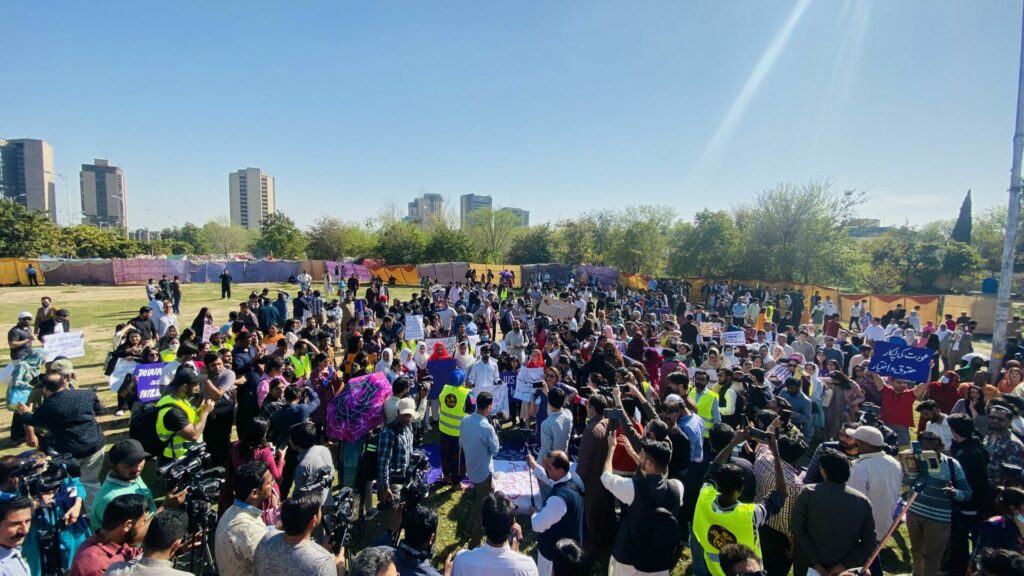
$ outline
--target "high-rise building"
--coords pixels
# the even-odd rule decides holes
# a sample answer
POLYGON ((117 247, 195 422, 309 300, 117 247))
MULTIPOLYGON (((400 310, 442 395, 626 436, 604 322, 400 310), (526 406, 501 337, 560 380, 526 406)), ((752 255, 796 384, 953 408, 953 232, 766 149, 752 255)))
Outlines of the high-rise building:
POLYGON ((529 211, 524 210, 512 207, 506 207, 499 209, 499 212, 506 212, 512 214, 518 221, 517 226, 529 227, 529 211))
POLYGON ((41 140, 27 139, 0 140, 0 196, 23 206, 30 210, 38 210, 45 211, 53 222, 58 222, 56 194, 53 165, 53 148, 46 142, 41 140))
POLYGON ((440 194, 432 193, 426 193, 421 196, 408 203, 408 214, 405 220, 417 224, 421 227, 425 227, 438 218, 444 218, 444 202, 443 198, 440 194))
POLYGON ((126 195, 124 174, 120 167, 110 165, 108 160, 95 159, 93 164, 82 164, 80 178, 81 203, 84 223, 103 228, 119 228, 127 231, 126 195))
POLYGON ((486 208, 491 210, 492 206, 492 200, 491 196, 478 195, 474 194, 465 194, 460 197, 460 226, 463 230, 467 227, 470 214, 477 210, 486 208))
POLYGON ((238 225, 248 229, 258 229, 268 216, 276 212, 275 193, 275 185, 273 177, 264 173, 259 168, 246 168, 230 174, 229 178, 230 200, 230 216, 232 225, 238 225))

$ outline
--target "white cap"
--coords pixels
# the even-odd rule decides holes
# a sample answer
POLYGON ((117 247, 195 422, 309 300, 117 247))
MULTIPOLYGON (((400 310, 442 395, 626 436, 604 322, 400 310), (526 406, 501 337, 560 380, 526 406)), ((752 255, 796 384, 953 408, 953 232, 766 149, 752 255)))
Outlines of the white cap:
POLYGON ((684 401, 682 397, 676 394, 670 394, 666 396, 665 400, 668 401, 672 401, 680 403, 683 403, 684 401))
POLYGON ((416 405, 414 400, 410 398, 403 398, 399 400, 397 405, 398 415, 416 415, 416 405))
POLYGON ((30 312, 26 311, 22 311, 24 312, 19 313, 18 318, 20 320, 24 318, 29 318, 29 319, 33 318, 33 316, 30 312))
POLYGON ((855 429, 846 429, 845 434, 855 439, 876 447, 881 447, 885 445, 884 438, 881 432, 878 428, 870 426, 862 426, 855 429))

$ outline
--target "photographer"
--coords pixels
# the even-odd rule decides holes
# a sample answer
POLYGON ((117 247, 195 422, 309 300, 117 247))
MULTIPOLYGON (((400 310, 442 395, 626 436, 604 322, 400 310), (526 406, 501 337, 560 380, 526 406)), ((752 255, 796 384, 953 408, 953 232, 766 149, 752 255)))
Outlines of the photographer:
POLYGON ((241 465, 235 475, 234 503, 223 515, 218 523, 215 539, 216 563, 220 576, 248 576, 253 573, 253 564, 255 551, 260 541, 267 533, 267 528, 262 519, 262 505, 273 493, 274 479, 266 462, 254 461, 241 465))
POLYGON ((254 575, 259 576, 282 576, 288 574, 294 574, 304 576, 345 576, 345 550, 343 546, 337 554, 333 554, 326 548, 314 542, 311 537, 314 530, 320 523, 322 516, 320 495, 313 493, 300 493, 284 502, 281 507, 281 523, 283 530, 263 539, 257 547, 254 556, 254 575))
POLYGON ((401 495, 402 479, 407 475, 413 448, 413 436, 411 424, 416 414, 415 402, 408 397, 400 401, 398 407, 398 419, 382 428, 378 438, 378 461, 377 480, 378 498, 381 504, 391 509, 396 509, 401 495))
POLYGON ((198 410, 192 405, 192 399, 197 398, 200 391, 200 378, 198 373, 188 367, 181 367, 167 388, 165 395, 155 404, 158 412, 156 426, 157 434, 165 446, 163 452, 157 457, 160 463, 165 464, 184 455, 192 445, 200 441, 209 416, 215 405, 212 399, 204 400, 198 410))
MULTIPOLYGON (((156 510, 151 491, 141 476, 145 465, 146 458, 150 456, 136 439, 128 439, 116 443, 109 452, 109 473, 96 496, 91 513, 91 527, 95 532, 100 529, 105 508, 111 500, 125 494, 138 494, 146 497, 151 504, 151 512, 156 510)), ((181 505, 185 497, 185 490, 168 494, 162 504, 161 508, 174 508, 181 505)))
POLYGON ((42 426, 50 432, 54 451, 70 454, 78 461, 82 482, 88 488, 86 498, 99 489, 99 476, 103 458, 104 438, 96 416, 105 412, 94 389, 69 391, 66 380, 59 374, 51 373, 40 377, 46 401, 33 413, 31 405, 18 404, 17 408, 22 423, 28 426, 42 426))
POLYGON ((109 566, 117 562, 134 559, 142 554, 139 546, 147 531, 152 501, 139 494, 125 494, 114 499, 106 506, 99 531, 84 542, 75 555, 71 566, 70 576, 101 576, 109 566))
POLYGON ((86 491, 77 477, 77 469, 68 470, 67 463, 49 463, 45 455, 37 452, 21 457, 8 456, 0 460, 0 490, 13 498, 23 493, 33 499, 35 507, 32 516, 32 526, 25 541, 24 554, 33 575, 48 574, 61 569, 68 570, 76 551, 92 532, 84 515, 83 498, 86 491))
MULTIPOLYGON (((307 421, 296 424, 292 427, 289 434, 293 451, 297 453, 297 460, 294 477, 295 488, 293 494, 297 494, 305 488, 309 483, 329 471, 332 479, 336 474, 330 450, 325 446, 317 444, 317 433, 316 426, 311 422, 307 421)), ((330 483, 317 493, 321 500, 321 504, 328 503, 330 495, 330 483)))
POLYGON ((184 512, 177 510, 168 510, 157 514, 150 522, 143 543, 143 556, 135 560, 115 563, 107 569, 104 576, 192 576, 191 573, 175 569, 172 560, 178 551, 186 546, 188 534, 188 517, 184 512))
POLYGON ((398 573, 403 576, 441 576, 440 572, 430 565, 431 553, 435 542, 438 525, 438 513, 425 505, 418 505, 410 511, 405 511, 405 504, 401 503, 398 508, 391 524, 378 541, 377 546, 391 546, 397 532, 404 527, 404 537, 394 551, 394 563, 398 573))

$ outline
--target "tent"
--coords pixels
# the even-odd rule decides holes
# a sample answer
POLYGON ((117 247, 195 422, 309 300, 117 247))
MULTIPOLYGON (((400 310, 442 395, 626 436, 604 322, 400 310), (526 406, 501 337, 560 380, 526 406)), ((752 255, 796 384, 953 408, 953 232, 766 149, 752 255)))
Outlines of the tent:
POLYGON ((26 269, 31 264, 37 269, 37 281, 41 284, 45 284, 45 275, 38 261, 34 259, 18 258, 2 258, 0 261, 0 285, 29 285, 26 269))
POLYGON ((115 283, 112 261, 107 259, 88 259, 86 260, 43 260, 39 261, 40 268, 46 275, 49 284, 85 284, 114 285, 115 283))

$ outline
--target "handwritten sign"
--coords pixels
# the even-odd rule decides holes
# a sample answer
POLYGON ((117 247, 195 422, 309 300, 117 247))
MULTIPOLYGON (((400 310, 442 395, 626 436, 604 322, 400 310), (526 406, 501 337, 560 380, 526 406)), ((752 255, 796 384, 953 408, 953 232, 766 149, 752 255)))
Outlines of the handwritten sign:
POLYGON ((714 325, 709 322, 701 322, 699 325, 699 332, 700 336, 707 338, 713 337, 714 333, 714 325))
POLYGON ((538 312, 558 320, 568 320, 574 317, 578 309, 574 304, 546 297, 541 299, 540 307, 538 307, 538 312))
POLYGON ((423 315, 410 315, 406 317, 404 340, 420 340, 424 338, 424 332, 423 315))
POLYGON ((433 338, 424 340, 428 353, 432 353, 436 343, 441 343, 445 348, 449 355, 454 355, 456 352, 456 337, 449 337, 445 338, 433 338))
POLYGON ((933 354, 932 350, 925 348, 918 348, 887 342, 875 342, 872 356, 869 366, 870 370, 879 374, 913 382, 922 383, 930 380, 930 364, 933 354))
POLYGON ((204 328, 202 338, 202 342, 210 342, 211 337, 218 329, 212 324, 204 324, 204 328))
POLYGON ((55 358, 61 356, 69 358, 77 358, 85 356, 84 340, 84 333, 80 331, 78 332, 58 333, 45 336, 44 341, 44 350, 47 363, 55 358))
POLYGON ((730 332, 726 332, 722 334, 722 345, 743 346, 746 344, 745 332, 741 331, 732 331, 730 332))
POLYGON ((518 400, 528 402, 531 400, 533 391, 533 384, 543 381, 544 372, 544 368, 528 368, 524 366, 520 370, 516 378, 516 388, 513 397, 518 400))
POLYGON ((160 382, 163 369, 165 365, 164 363, 154 363, 150 364, 144 364, 135 366, 133 373, 136 379, 136 390, 139 401, 144 404, 155 402, 160 399, 160 382))

